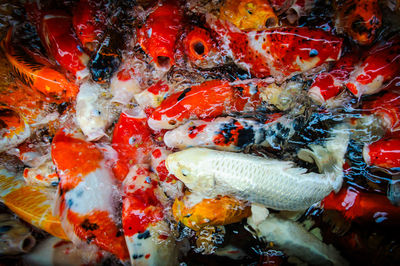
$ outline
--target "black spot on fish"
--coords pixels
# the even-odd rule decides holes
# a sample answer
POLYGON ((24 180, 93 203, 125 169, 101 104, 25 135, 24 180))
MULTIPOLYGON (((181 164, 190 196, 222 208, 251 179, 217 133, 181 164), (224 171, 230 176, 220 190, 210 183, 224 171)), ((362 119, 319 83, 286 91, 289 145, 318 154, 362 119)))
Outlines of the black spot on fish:
POLYGON ((87 231, 93 231, 99 229, 99 226, 95 223, 90 223, 89 219, 85 219, 81 225, 82 228, 87 231))
POLYGON ((122 230, 118 230, 116 234, 116 237, 120 237, 124 234, 120 231, 122 230))
POLYGON ((143 255, 139 255, 135 254, 131 256, 133 257, 132 258, 135 260, 143 257, 143 255))
POLYGON ((67 207, 70 208, 71 208, 74 203, 72 199, 68 199, 67 202, 67 207))
POLYGON ((89 244, 97 237, 95 235, 91 235, 89 236, 88 236, 86 240, 87 244, 89 244))
POLYGON ((147 230, 145 232, 138 234, 138 239, 146 239, 150 237, 151 235, 150 236, 150 232, 151 231, 147 230))
POLYGON ((187 93, 191 91, 191 87, 190 87, 186 89, 179 95, 179 96, 177 100, 177 101, 181 101, 186 95, 187 93))
POLYGON ((250 128, 244 128, 238 131, 238 139, 237 146, 241 148, 243 148, 249 145, 254 143, 255 141, 254 139, 255 135, 253 127, 248 127, 250 128))

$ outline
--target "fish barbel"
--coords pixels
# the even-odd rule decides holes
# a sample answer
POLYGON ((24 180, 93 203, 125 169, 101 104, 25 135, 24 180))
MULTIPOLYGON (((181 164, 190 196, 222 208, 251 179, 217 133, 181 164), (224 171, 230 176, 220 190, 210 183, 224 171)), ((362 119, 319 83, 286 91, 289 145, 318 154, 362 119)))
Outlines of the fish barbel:
POLYGON ((279 210, 304 210, 321 200, 331 192, 340 188, 343 176, 340 163, 335 171, 322 174, 307 172, 307 169, 295 166, 293 162, 259 157, 247 154, 219 151, 203 148, 190 148, 167 156, 166 165, 168 171, 184 182, 186 186, 194 192, 210 197, 218 195, 233 195, 246 200, 262 204, 267 207, 279 210))

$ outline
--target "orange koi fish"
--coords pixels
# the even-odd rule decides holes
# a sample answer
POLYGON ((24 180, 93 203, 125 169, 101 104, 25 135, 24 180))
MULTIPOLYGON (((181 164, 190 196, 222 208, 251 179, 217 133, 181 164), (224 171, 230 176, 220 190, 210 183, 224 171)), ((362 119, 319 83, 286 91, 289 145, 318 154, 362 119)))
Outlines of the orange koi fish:
POLYGON ((359 59, 358 56, 351 53, 344 56, 337 62, 329 72, 321 72, 316 78, 310 87, 308 91, 309 96, 315 101, 320 104, 324 103, 328 100, 340 94, 345 88, 344 84, 347 82, 351 72, 355 69, 355 65, 357 64, 359 59))
POLYGON ((220 9, 220 14, 219 18, 223 20, 227 20, 233 24, 238 28, 245 31, 250 30, 263 30, 269 27, 273 27, 277 26, 279 21, 272 8, 268 1, 264 0, 227 0, 224 4, 220 9))
POLYGON ((31 135, 31 131, 29 126, 25 118, 16 110, 10 107, 0 106, 0 152, 6 151, 25 141, 31 135))
POLYGON ((199 85, 187 88, 182 92, 178 92, 173 94, 163 101, 160 106, 155 109, 148 119, 148 124, 153 130, 166 129, 171 129, 176 127, 190 119, 205 119, 217 117, 224 113, 242 111, 246 109, 254 110, 260 104, 259 93, 256 85, 248 84, 244 84, 231 85, 228 81, 215 80, 207 81, 199 85))
POLYGON ((44 57, 29 51, 18 44, 14 44, 11 39, 13 30, 14 29, 10 28, 5 38, 1 43, 2 49, 3 49, 8 60, 11 64, 16 77, 25 85, 35 89, 47 96, 51 97, 53 101, 58 102, 67 101, 75 97, 79 90, 76 84, 67 80, 65 76, 54 68, 44 57))
POLYGON ((4 203, 8 208, 25 221, 53 235, 63 239, 68 239, 61 225, 59 217, 52 214, 53 203, 54 199, 55 191, 48 188, 27 185, 22 177, 19 173, 15 173, 8 171, 2 167, 0 167, 0 201, 4 203))
POLYGON ((138 164, 149 163, 150 161, 150 153, 152 148, 153 142, 151 138, 151 132, 147 124, 147 119, 143 112, 136 113, 122 112, 114 130, 112 140, 112 146, 116 151, 118 155, 118 159, 113 168, 114 176, 122 182, 128 173, 131 166, 138 164))
POLYGON ((163 3, 159 4, 153 12, 148 17, 143 27, 138 30, 138 40, 143 50, 153 58, 153 60, 159 68, 167 70, 175 63, 174 58, 175 45, 179 32, 182 28, 183 16, 180 6, 177 0, 168 0, 163 3))
POLYGON ((185 193, 184 197, 181 200, 176 198, 172 208, 172 212, 175 219, 190 228, 197 231, 206 226, 214 226, 225 225, 238 222, 251 215, 250 205, 246 204, 246 202, 237 199, 233 197, 225 196, 219 196, 215 198, 201 200, 200 202, 196 204, 197 200, 191 193, 185 193))
POLYGON ((321 205, 325 209, 338 211, 347 219, 368 222, 375 221, 376 223, 393 224, 399 223, 400 215, 400 207, 393 206, 388 198, 384 195, 372 193, 362 192, 353 187, 349 186, 348 187, 344 187, 336 194, 333 192, 323 199, 321 205))
POLYGON ((95 245, 115 255, 122 260, 128 259, 128 253, 123 234, 117 226, 118 216, 114 205, 115 195, 115 184, 111 169, 106 166, 104 157, 101 151, 93 144, 84 140, 76 134, 67 133, 65 129, 61 129, 55 136, 52 143, 52 158, 57 170, 60 180, 58 194, 57 211, 60 215, 62 225, 66 233, 73 243, 78 245, 84 242, 95 245))
POLYGON ((383 89, 385 84, 389 82, 400 73, 400 36, 396 36, 384 42, 379 43, 370 49, 364 60, 362 62, 350 75, 349 80, 346 84, 347 87, 355 96, 360 97, 363 95, 368 95, 376 93, 383 89))
POLYGON ((348 34, 353 40, 362 45, 367 45, 373 42, 378 31, 382 24, 382 14, 377 0, 337 0, 333 1, 336 12, 335 26, 337 31, 340 33, 344 32, 348 34))
POLYGON ((202 28, 198 27, 194 27, 188 34, 184 40, 185 51, 187 55, 191 61, 204 60, 214 48, 215 43, 211 38, 210 33, 206 30, 202 28))
POLYGON ((228 23, 216 19, 211 16, 207 16, 207 21, 211 28, 218 36, 222 47, 225 47, 225 53, 234 58, 235 62, 256 77, 261 77, 272 76, 281 81, 319 66, 326 62, 339 60, 342 46, 342 39, 320 29, 310 29, 303 27, 285 27, 260 31, 243 32, 228 23))
POLYGON ((135 165, 130 170, 128 175, 123 183, 124 190, 122 216, 122 220, 125 238, 129 251, 132 265, 176 265, 176 252, 175 243, 168 224, 164 219, 163 194, 162 190, 158 186, 158 181, 155 175, 149 171, 146 165, 135 165))

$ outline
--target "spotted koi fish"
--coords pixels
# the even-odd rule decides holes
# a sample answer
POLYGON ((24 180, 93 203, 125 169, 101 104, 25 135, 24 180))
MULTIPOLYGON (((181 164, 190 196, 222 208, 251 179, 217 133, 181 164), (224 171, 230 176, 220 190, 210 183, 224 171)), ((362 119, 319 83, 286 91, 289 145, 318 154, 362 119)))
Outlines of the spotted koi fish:
POLYGON ((166 84, 162 81, 158 81, 158 82, 152 85, 141 92, 135 95, 134 96, 135 101, 143 108, 155 108, 159 106, 164 99, 168 93, 170 93, 172 89, 166 84))
POLYGON ((222 80, 213 80, 207 81, 199 85, 187 88, 182 92, 178 92, 171 95, 161 103, 150 116, 148 120, 148 124, 153 130, 166 129, 171 129, 176 127, 190 119, 204 119, 213 118, 229 112, 239 112, 246 109, 253 110, 261 103, 257 87, 264 83, 256 84, 251 84, 239 83, 234 85, 222 80))
POLYGON ((128 175, 123 183, 124 190, 122 216, 122 220, 125 238, 129 251, 132 265, 176 265, 177 261, 175 242, 170 230, 169 226, 164 219, 164 209, 162 201, 163 193, 159 187, 157 181, 157 177, 144 165, 135 165, 130 170, 128 175))
POLYGON ((80 135, 67 133, 65 129, 61 129, 55 136, 52 143, 52 158, 57 170, 60 180, 58 191, 58 197, 56 211, 60 215, 61 223, 67 235, 72 242, 78 246, 83 244, 83 242, 96 245, 96 246, 115 255, 122 260, 128 259, 128 251, 124 239, 123 234, 117 225, 118 217, 114 201, 117 194, 115 181, 111 169, 107 166, 103 153, 93 144, 84 140, 80 135))
POLYGON ((183 15, 182 10, 177 0, 168 0, 163 3, 159 4, 155 9, 148 17, 143 27, 138 30, 138 40, 143 50, 153 58, 153 60, 160 69, 168 70, 171 66, 175 64, 174 54, 175 52, 175 43, 178 37, 178 33, 182 29, 183 15))
POLYGON ((356 96, 360 97, 363 95, 368 95, 376 93, 383 89, 387 83, 388 83, 397 76, 400 70, 400 36, 394 36, 383 43, 379 43, 370 50, 362 62, 355 70, 351 72, 349 79, 345 86, 356 96))
POLYGON ((257 144, 271 147, 275 149, 281 149, 283 145, 294 135, 297 121, 284 117, 280 117, 275 120, 269 121, 266 124, 245 118, 224 117, 220 117, 210 121, 206 120, 193 120, 170 131, 166 132, 164 139, 165 144, 169 147, 183 149, 196 146, 212 148, 229 151, 241 151, 250 145, 257 144))
POLYGON ((12 43, 13 28, 10 28, 6 36, 1 43, 1 46, 4 51, 6 56, 12 67, 16 77, 25 85, 33 88, 47 96, 52 97, 52 101, 59 102, 66 101, 76 96, 79 90, 76 84, 70 81, 61 73, 55 69, 47 59, 24 48, 17 44, 12 43))
POLYGON ((261 77, 272 76, 279 80, 284 80, 319 66, 326 62, 339 60, 342 47, 342 39, 334 36, 329 33, 319 29, 310 29, 302 27, 283 27, 276 29, 269 29, 262 31, 256 31, 244 32, 225 22, 216 19, 210 15, 207 18, 207 22, 211 28, 219 36, 219 40, 223 49, 227 55, 233 58, 237 64, 247 70, 256 77, 261 77))

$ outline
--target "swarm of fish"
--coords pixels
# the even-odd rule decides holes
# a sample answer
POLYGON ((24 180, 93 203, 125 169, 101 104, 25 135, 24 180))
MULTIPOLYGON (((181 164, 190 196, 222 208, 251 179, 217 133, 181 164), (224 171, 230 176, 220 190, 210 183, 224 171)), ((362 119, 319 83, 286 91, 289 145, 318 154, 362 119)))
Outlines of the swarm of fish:
MULTIPOLYGON (((0 73, 12 74, 12 84, 0 83, 0 200, 22 220, 54 236, 38 244, 32 253, 22 257, 29 264, 102 264, 109 258, 134 265, 177 265, 185 255, 182 249, 185 230, 194 230, 198 252, 233 255, 234 260, 247 257, 244 251, 230 244, 219 248, 228 225, 241 222, 261 241, 273 242, 287 255, 309 263, 343 265, 347 263, 336 248, 314 237, 298 223, 278 216, 284 211, 304 212, 312 208, 338 211, 346 220, 383 221, 389 224, 399 218, 398 180, 389 183, 388 195, 354 191, 344 177, 349 168, 347 152, 353 141, 363 145, 360 157, 365 165, 386 173, 394 171, 400 166, 399 146, 400 94, 398 79, 400 72, 400 36, 384 29, 382 5, 375 1, 332 1, 327 18, 312 19, 318 11, 317 1, 201 0, 184 2, 180 0, 136 1, 79 0, 56 3, 51 1, 28 1, 20 6, 26 14, 23 18, 13 15, 0 44, 6 59, 0 73), (322 117, 332 114, 329 129, 321 128, 312 121, 313 114, 322 117), (354 207, 344 208, 344 204, 351 193, 354 207), (302 136, 302 131, 316 130, 318 134, 302 136), (279 214, 268 215, 268 208, 279 214)), ((9 221, 15 219, 3 215, 1 254, 27 253, 36 243, 28 228, 18 223, 10 228, 9 221)), ((389 0, 388 7, 397 13, 399 4, 389 0)))

